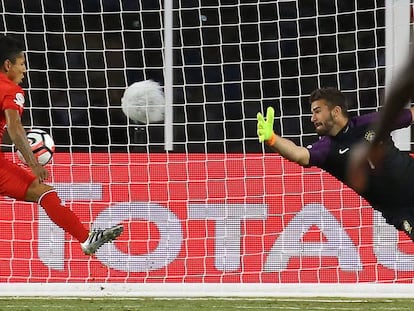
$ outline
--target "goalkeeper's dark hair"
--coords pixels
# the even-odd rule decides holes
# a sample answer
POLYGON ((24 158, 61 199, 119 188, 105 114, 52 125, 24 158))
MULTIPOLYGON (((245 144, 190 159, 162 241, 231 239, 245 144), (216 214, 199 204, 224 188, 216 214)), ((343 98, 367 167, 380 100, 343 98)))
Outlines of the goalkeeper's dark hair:
POLYGON ((3 35, 0 35, 0 65, 3 65, 4 63, 7 59, 9 60, 13 63, 15 63, 16 59, 24 50, 23 44, 18 40, 12 37, 3 35))
POLYGON ((327 87, 325 88, 320 88, 315 90, 311 93, 309 101, 311 103, 317 100, 324 99, 326 102, 330 110, 332 110, 335 106, 339 106, 341 109, 344 116, 348 116, 348 104, 345 96, 342 92, 335 88, 331 87, 327 87))

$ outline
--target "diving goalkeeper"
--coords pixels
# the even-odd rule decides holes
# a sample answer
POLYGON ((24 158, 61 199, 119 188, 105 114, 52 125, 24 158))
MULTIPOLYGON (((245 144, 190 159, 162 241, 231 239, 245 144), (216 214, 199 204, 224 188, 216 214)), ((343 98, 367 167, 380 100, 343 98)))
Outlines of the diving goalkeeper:
MULTIPOLYGON (((316 166, 326 171, 353 189, 370 203, 374 209, 380 211, 387 222, 399 230, 403 231, 414 241, 414 192, 412 188, 414 181, 414 160, 409 154, 399 151, 395 146, 390 135, 390 131, 410 126, 414 119, 414 108, 408 109, 402 109, 403 105, 398 105, 401 109, 391 108, 393 115, 387 122, 379 120, 387 119, 384 113, 376 112, 350 118, 347 111, 347 102, 343 93, 335 88, 322 88, 314 91, 310 96, 311 120, 320 139, 307 147, 298 146, 293 142, 274 133, 273 129, 274 117, 274 109, 269 106, 265 117, 259 112, 257 116, 257 132, 260 142, 265 142, 271 149, 287 159, 305 167, 316 166), (370 152, 375 148, 360 146, 371 146, 372 142, 381 147, 381 152, 370 152), (386 123, 386 128, 378 125, 386 123), (376 136, 376 132, 382 136, 376 136)), ((414 73, 413 65, 410 72, 414 73)))

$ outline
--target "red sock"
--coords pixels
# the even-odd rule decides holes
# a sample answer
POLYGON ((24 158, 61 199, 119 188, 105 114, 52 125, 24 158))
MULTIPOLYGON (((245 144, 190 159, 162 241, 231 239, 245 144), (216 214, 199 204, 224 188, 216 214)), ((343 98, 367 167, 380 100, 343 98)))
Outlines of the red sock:
POLYGON ((38 203, 42 206, 49 217, 54 223, 60 227, 65 231, 70 234, 80 242, 84 242, 88 237, 89 233, 87 229, 82 224, 77 216, 68 208, 62 205, 60 199, 57 194, 55 190, 51 190, 44 193, 40 198, 38 203))

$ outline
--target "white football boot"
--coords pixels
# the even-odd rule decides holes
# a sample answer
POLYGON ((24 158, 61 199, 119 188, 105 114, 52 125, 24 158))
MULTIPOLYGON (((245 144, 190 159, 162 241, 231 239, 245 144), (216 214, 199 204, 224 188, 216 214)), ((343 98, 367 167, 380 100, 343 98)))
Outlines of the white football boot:
POLYGON ((114 240, 120 236, 124 229, 122 225, 116 225, 106 229, 96 229, 90 232, 89 236, 85 242, 81 243, 81 247, 83 252, 87 255, 93 255, 104 243, 110 242, 114 240))

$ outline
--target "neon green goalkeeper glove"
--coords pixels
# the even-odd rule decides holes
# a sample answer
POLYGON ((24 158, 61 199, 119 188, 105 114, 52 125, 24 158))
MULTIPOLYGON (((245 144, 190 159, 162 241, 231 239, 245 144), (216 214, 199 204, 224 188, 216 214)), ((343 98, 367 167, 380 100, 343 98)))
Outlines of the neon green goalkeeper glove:
POLYGON ((271 106, 267 108, 266 117, 266 121, 263 115, 259 112, 258 114, 257 112, 257 133, 259 140, 260 143, 264 142, 268 143, 269 141, 274 140, 275 136, 273 129, 274 119, 274 110, 271 106))

